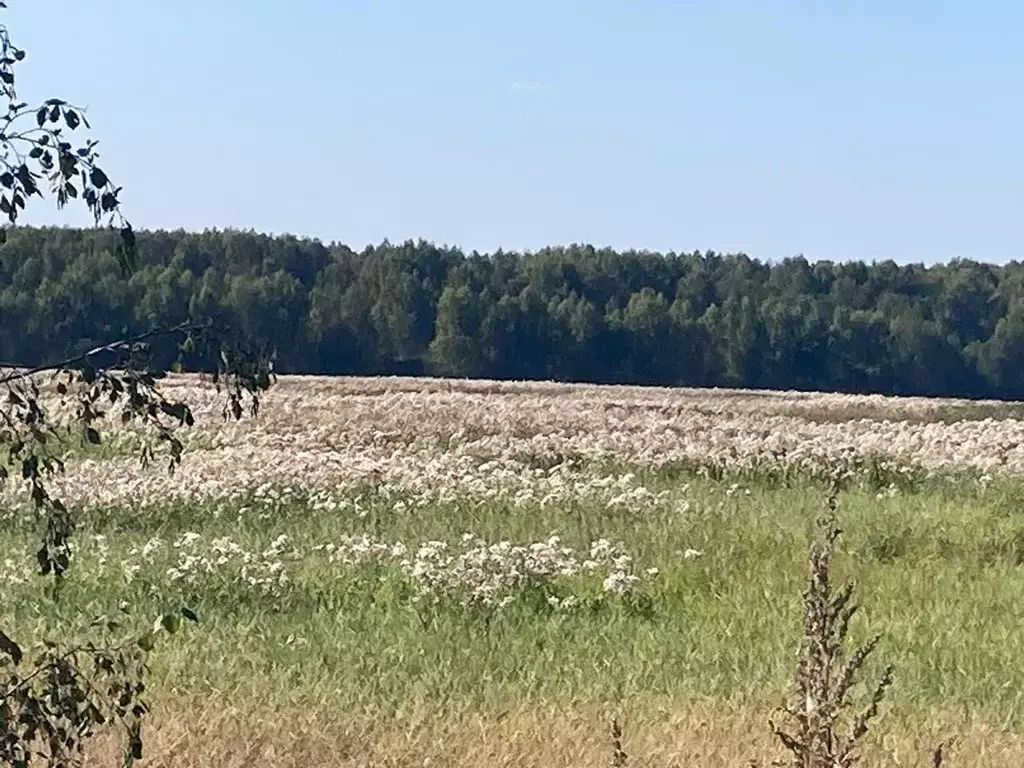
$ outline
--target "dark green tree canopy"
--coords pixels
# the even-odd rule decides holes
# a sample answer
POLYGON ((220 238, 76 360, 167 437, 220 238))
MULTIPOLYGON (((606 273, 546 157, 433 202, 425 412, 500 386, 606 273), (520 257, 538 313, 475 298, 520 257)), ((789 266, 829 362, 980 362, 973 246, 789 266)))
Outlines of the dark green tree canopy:
MULTIPOLYGON (((185 321, 224 323, 255 349, 275 353, 279 372, 378 374, 429 372, 460 376, 685 385, 818 389, 839 391, 1024 398, 1024 383, 1015 352, 1024 347, 1023 305, 1024 264, 994 266, 963 260, 927 267, 919 264, 810 262, 800 257, 769 265, 742 254, 619 252, 581 244, 531 253, 466 254, 426 242, 384 243, 357 253, 343 245, 238 231, 136 233, 138 264, 129 279, 119 278, 117 241, 101 230, 15 228, 0 249, 0 363, 32 364, 73 354, 103 341, 185 321)), ((197 353, 185 362, 195 369, 213 364, 197 353)))

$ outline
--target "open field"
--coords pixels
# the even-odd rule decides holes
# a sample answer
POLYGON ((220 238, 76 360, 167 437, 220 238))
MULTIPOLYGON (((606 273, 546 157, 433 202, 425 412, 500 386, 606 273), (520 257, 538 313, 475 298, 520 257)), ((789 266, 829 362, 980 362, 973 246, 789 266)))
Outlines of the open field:
MULTIPOLYGON (((778 755, 765 721, 791 690, 809 533, 824 501, 826 476, 840 470, 850 486, 839 500, 844 533, 836 565, 840 576, 856 579, 863 608, 852 628, 856 638, 885 633, 870 672, 886 661, 896 664, 896 684, 871 741, 869 764, 920 764, 940 739, 960 736, 953 766, 1018 765, 1024 757, 1024 632, 1018 612, 1024 601, 1024 405, 803 394, 388 379, 285 378, 268 395, 258 418, 225 425, 215 393, 193 377, 174 377, 167 383, 196 405, 197 425, 186 434, 187 456, 175 474, 139 469, 130 430, 100 448, 74 446, 56 489, 85 514, 65 599, 93 614, 114 614, 125 600, 146 616, 185 602, 202 620, 156 650, 149 765, 599 765, 610 760, 609 719, 616 715, 625 726, 625 747, 635 765, 740 765, 778 755)), ((18 636, 35 636, 78 613, 42 602, 17 486, 4 490, 0 535, 0 622, 18 636)))

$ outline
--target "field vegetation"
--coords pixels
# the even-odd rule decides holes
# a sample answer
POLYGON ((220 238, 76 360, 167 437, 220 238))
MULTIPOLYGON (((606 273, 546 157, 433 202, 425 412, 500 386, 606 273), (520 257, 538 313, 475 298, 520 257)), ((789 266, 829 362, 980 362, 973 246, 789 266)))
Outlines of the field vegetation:
POLYGON ((855 580, 863 608, 850 623, 851 641, 883 637, 861 672, 868 683, 892 663, 895 682, 865 743, 866 764, 924 764, 933 746, 956 737, 956 766, 1017 765, 1024 756, 1019 606, 1024 600, 1024 521, 1021 517, 1024 424, 1012 405, 919 399, 470 381, 283 377, 254 419, 224 422, 220 402, 195 376, 173 376, 164 390, 193 404, 196 427, 180 432, 185 454, 174 474, 138 469, 139 436, 131 425, 112 429, 102 445, 61 445, 67 462, 53 489, 82 515, 61 603, 42 600, 22 489, 7 483, 0 526, 0 624, 13 636, 87 633, 92 616, 116 616, 124 604, 147 616, 185 604, 200 618, 153 653, 148 765, 599 765, 614 758, 609 722, 619 723, 622 753, 635 765, 737 765, 784 756, 767 718, 791 698, 807 575, 807 547, 836 478, 841 528, 832 578, 855 580))

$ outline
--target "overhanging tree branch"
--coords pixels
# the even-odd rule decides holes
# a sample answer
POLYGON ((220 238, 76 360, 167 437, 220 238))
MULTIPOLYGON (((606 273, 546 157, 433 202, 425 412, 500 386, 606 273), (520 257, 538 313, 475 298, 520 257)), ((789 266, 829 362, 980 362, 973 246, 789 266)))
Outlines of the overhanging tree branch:
POLYGON ((83 353, 58 362, 45 364, 28 369, 16 371, 0 377, 0 385, 11 384, 43 373, 73 369, 89 363, 90 359, 105 352, 111 352, 117 354, 130 353, 133 346, 157 339, 203 331, 207 327, 199 324, 183 323, 172 328, 151 330, 134 336, 124 337, 101 345, 83 353))

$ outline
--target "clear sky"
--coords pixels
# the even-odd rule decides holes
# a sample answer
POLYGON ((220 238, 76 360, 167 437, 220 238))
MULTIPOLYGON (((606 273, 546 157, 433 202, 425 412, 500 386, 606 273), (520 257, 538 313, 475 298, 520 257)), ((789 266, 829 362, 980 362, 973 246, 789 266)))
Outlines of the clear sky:
MULTIPOLYGON (((21 70, 21 96, 28 101, 58 95, 86 106, 110 175, 123 186, 127 212, 137 228, 241 227, 342 241, 354 246, 419 237, 472 250, 523 249, 574 242, 652 249, 742 251, 759 258, 941 260, 958 256, 994 262, 1024 257, 1024 5, 1020 0, 746 0, 289 0, 11 0, 6 16, 13 38, 29 52, 21 70)), ((31 210, 34 222, 86 222, 85 217, 59 217, 38 201, 31 210)))

